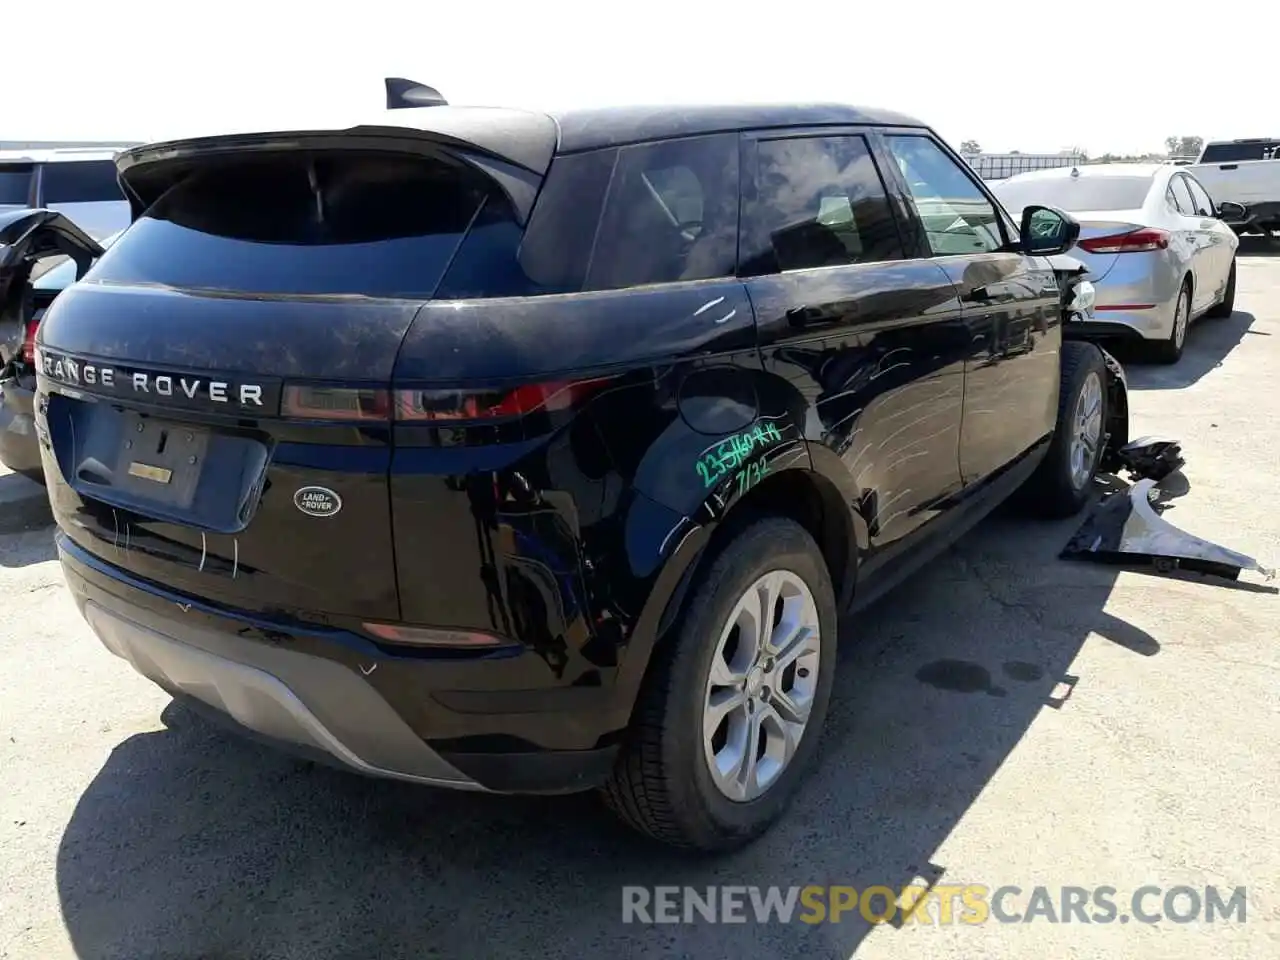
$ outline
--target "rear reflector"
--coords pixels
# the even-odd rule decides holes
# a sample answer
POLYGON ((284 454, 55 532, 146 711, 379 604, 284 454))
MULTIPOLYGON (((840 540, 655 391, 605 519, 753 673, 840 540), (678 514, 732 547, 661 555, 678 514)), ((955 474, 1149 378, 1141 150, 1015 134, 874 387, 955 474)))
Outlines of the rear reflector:
POLYGON ((1166 231, 1156 228, 1143 228, 1126 233, 1078 240, 1078 246, 1088 252, 1098 254, 1116 254, 1130 252, 1145 252, 1168 248, 1171 235, 1166 231))
POLYGON ((554 412, 571 409, 606 383, 608 377, 574 382, 562 381, 523 385, 507 390, 398 390, 395 396, 395 414, 397 421, 442 422, 516 417, 540 411, 554 412))
POLYGON ((390 395, 388 390, 375 389, 337 388, 293 384, 285 386, 282 404, 282 414, 287 417, 317 420, 353 421, 388 421, 390 417, 390 395))
POLYGON ((480 632, 412 627, 403 625, 378 623, 363 623, 363 628, 374 637, 392 643, 424 647, 441 647, 470 649, 495 647, 509 645, 510 641, 480 632))

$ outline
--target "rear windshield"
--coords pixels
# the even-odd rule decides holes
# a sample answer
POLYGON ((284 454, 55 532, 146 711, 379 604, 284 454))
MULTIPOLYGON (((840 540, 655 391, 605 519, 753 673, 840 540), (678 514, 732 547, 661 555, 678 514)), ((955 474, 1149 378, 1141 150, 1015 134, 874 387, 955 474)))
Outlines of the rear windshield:
POLYGON ((42 169, 41 186, 42 202, 47 205, 54 204, 123 201, 125 198, 118 183, 115 165, 110 159, 89 161, 60 161, 45 164, 42 169))
POLYGON ((1 165, 0 170, 0 205, 29 206, 29 193, 32 171, 30 165, 1 165))
POLYGON ((1017 215, 1028 205, 1039 204, 1056 206, 1069 211, 1103 211, 1132 210, 1142 207, 1153 182, 1152 175, 1134 176, 1036 178, 1020 181, 1016 179, 993 184, 992 190, 1010 212, 1017 215))
POLYGON ((262 158, 201 170, 174 186, 121 236, 89 273, 91 280, 266 294, 353 295, 430 298, 485 197, 485 181, 457 162, 385 155, 337 154, 328 156, 262 158))
POLYGON ((1276 158, 1275 154, 1280 145, 1280 141, 1258 140, 1260 141, 1243 142, 1211 143, 1206 146, 1200 159, 1200 163, 1216 163, 1250 161, 1276 158))

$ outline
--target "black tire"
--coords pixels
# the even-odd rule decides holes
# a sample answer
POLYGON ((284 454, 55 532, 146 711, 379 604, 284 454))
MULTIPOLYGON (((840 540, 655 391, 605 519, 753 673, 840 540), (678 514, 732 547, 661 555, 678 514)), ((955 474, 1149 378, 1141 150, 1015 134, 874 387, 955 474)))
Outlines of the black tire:
POLYGON ((1208 311, 1205 316, 1209 318, 1218 319, 1228 318, 1233 314, 1236 289, 1237 267, 1236 261, 1233 257, 1230 269, 1226 290, 1223 300, 1208 311))
POLYGON ((720 551, 687 600, 684 613, 650 665, 617 766, 603 793, 607 804, 630 826, 670 846, 701 851, 726 851, 746 845, 778 819, 811 766, 825 720, 835 666, 837 618, 835 596, 827 566, 813 538, 798 524, 786 518, 766 517, 745 527, 720 551), (814 597, 820 633, 818 675, 808 722, 790 762, 760 797, 743 802, 731 800, 716 786, 706 763, 701 725, 707 681, 723 625, 739 600, 756 580, 775 569, 799 575, 814 597))
POLYGON ((1075 418, 1085 384, 1091 376, 1096 376, 1100 395, 1101 427, 1099 433, 1099 448, 1108 420, 1106 367, 1100 350, 1093 344, 1068 340, 1062 346, 1059 406, 1054 434, 1047 454, 1021 492, 1022 501, 1035 513, 1047 518, 1060 518, 1077 514, 1090 497, 1101 459, 1102 449, 1095 450, 1091 467, 1081 482, 1072 475, 1072 446, 1075 418))
POLYGON ((1190 314, 1192 289, 1189 279, 1185 279, 1179 293, 1179 301, 1175 311, 1181 307, 1183 301, 1185 301, 1187 316, 1180 336, 1175 312, 1175 320, 1169 337, 1151 345, 1151 356, 1156 362, 1164 364, 1175 364, 1181 359, 1191 324, 1190 314))

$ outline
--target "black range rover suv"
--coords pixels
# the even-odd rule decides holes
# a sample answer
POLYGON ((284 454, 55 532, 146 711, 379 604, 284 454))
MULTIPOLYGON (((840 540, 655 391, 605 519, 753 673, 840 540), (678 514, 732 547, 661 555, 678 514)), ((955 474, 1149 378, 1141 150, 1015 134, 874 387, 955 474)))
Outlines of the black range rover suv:
POLYGON ((1015 225, 970 170, 928 127, 898 114, 836 106, 621 109, 560 114, 434 106, 404 112, 378 126, 194 140, 135 148, 118 159, 135 222, 46 315, 37 336, 37 426, 66 579, 103 644, 168 691, 259 735, 361 772, 452 788, 558 793, 597 787, 629 823, 671 844, 720 850, 748 841, 777 817, 815 755, 833 681, 838 613, 868 602, 1018 488, 1047 513, 1071 513, 1084 503, 1093 476, 1127 428, 1120 369, 1094 345, 1063 341, 1065 290, 1045 256, 1068 249, 1078 228, 1064 213, 1036 207, 1015 225))

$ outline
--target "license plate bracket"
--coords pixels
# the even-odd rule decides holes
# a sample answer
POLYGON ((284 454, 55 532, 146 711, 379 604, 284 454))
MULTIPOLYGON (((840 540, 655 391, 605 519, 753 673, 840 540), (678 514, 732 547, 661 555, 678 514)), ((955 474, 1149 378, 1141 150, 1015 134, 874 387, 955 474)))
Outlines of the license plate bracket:
POLYGON ((209 449, 210 433, 204 429, 125 411, 120 418, 120 430, 115 459, 109 472, 111 486, 132 499, 189 510, 195 497, 209 449))

